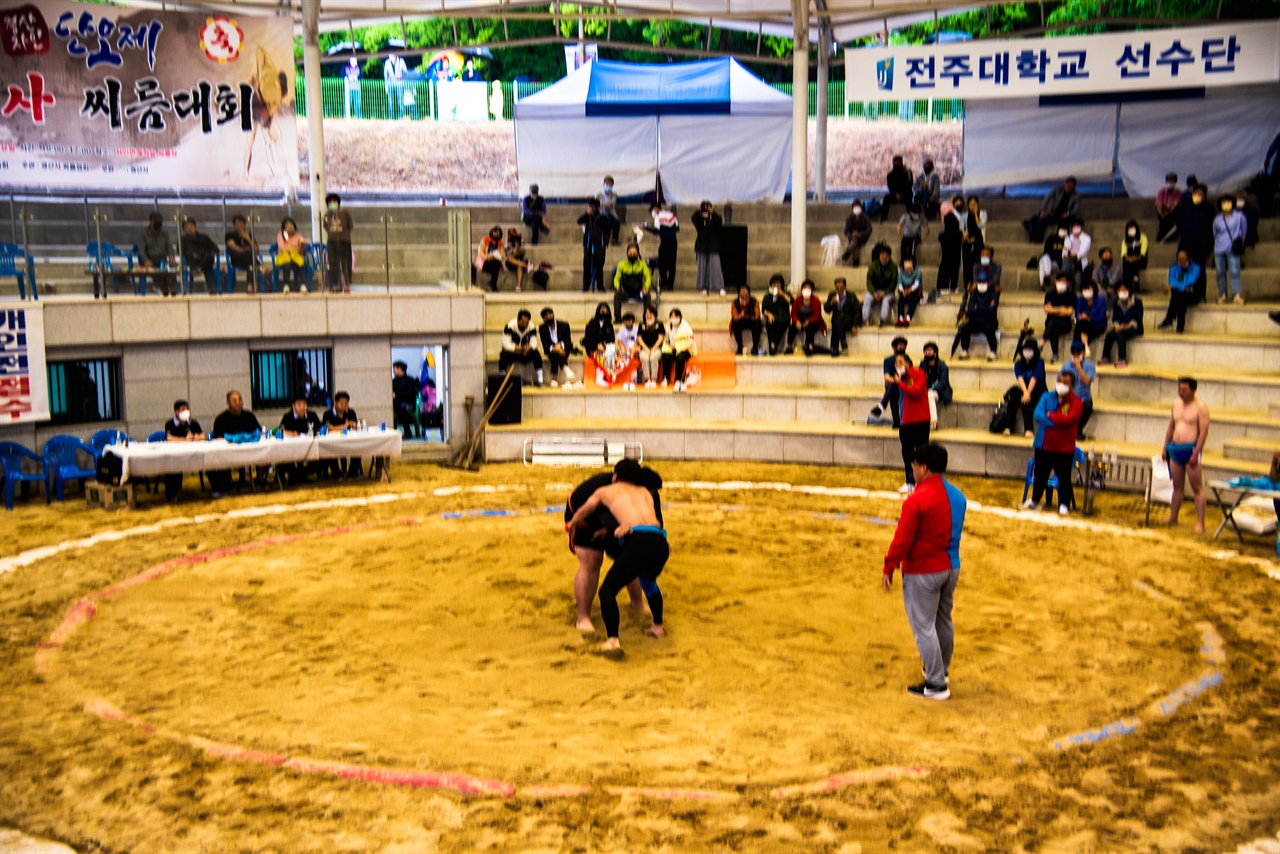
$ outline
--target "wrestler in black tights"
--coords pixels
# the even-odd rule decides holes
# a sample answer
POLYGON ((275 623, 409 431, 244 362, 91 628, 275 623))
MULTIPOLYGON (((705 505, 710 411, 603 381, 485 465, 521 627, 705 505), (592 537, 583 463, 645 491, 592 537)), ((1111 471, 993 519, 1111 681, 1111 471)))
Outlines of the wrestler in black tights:
POLYGON ((643 530, 633 530, 623 537, 616 557, 599 590, 600 607, 608 638, 618 638, 620 615, 616 600, 619 593, 634 579, 640 579, 648 600, 655 627, 663 624, 663 601, 655 581, 661 573, 670 554, 666 537, 659 533, 643 530))

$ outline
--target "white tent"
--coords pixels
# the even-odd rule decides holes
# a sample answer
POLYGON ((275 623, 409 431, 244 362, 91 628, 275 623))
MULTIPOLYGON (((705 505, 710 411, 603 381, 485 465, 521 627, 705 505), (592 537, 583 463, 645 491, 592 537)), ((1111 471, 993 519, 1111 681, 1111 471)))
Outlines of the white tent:
POLYGON ((605 174, 614 176, 618 192, 624 196, 653 190, 659 173, 667 200, 686 203, 707 199, 722 201, 783 200, 790 174, 792 137, 791 98, 761 81, 731 58, 702 62, 666 65, 642 65, 601 61, 590 62, 556 84, 515 104, 516 152, 521 185, 537 183, 545 195, 586 196, 596 193, 605 174))

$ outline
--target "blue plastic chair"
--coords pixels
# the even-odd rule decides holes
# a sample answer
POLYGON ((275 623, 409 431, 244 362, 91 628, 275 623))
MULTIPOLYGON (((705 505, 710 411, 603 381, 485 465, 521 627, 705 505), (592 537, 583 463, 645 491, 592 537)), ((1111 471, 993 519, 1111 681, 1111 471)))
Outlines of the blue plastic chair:
POLYGON ((103 451, 108 445, 125 443, 129 438, 125 432, 117 429, 106 429, 98 431, 91 436, 89 444, 93 450, 96 463, 101 457, 103 451))
POLYGON ((47 505, 51 499, 48 479, 49 469, 47 460, 21 445, 13 442, 0 442, 0 469, 3 473, 5 506, 6 510, 13 510, 15 488, 21 483, 24 499, 28 491, 28 483, 42 483, 47 505))
POLYGON ((322 278, 327 275, 328 265, 328 252, 326 244, 317 242, 306 244, 306 249, 304 253, 305 263, 305 273, 309 287, 313 292, 315 288, 315 278, 318 274, 322 278))
POLYGON ((33 261, 22 248, 14 244, 0 242, 0 277, 16 277, 18 284, 20 299, 26 300, 26 279, 30 277, 32 296, 33 301, 39 299, 35 277, 33 261), (21 267, 18 266, 21 259, 21 267))
MULTIPOLYGON (((215 253, 213 269, 214 293, 220 296, 223 292, 223 254, 220 250, 215 253)), ((182 266, 181 285, 184 296, 189 296, 192 291, 193 270, 184 262, 182 266)))
MULTIPOLYGON (((1085 452, 1078 445, 1074 452, 1073 465, 1073 473, 1075 485, 1083 487, 1082 467, 1086 459, 1085 452)), ((1024 484, 1024 491, 1021 499, 1025 503, 1034 481, 1034 454, 1028 462, 1024 484)), ((1055 474, 1051 474, 1046 486, 1045 500, 1050 504, 1054 502, 1053 496, 1058 492, 1058 480, 1055 474)), ((1075 504, 1073 492, 1073 505, 1075 504)))
MULTIPOLYGON (((146 296, 146 291, 147 277, 139 276, 136 280, 135 294, 141 296, 146 296)), ((134 261, 141 267, 141 256, 139 248, 136 244, 131 247, 131 251, 134 261)), ((168 270, 167 261, 160 262, 160 270, 168 270)), ((177 286, 182 288, 182 283, 178 282, 177 286)))
MULTIPOLYGON (((127 266, 127 271, 132 273, 134 266, 134 259, 130 253, 111 244, 106 242, 99 243, 95 241, 87 244, 86 249, 89 260, 89 273, 98 275, 102 282, 103 293, 106 294, 106 283, 113 273, 118 272, 115 266, 115 261, 123 261, 127 266)), ((114 281, 114 293, 119 294, 120 290, 118 277, 114 281)), ((134 289, 136 292, 136 285, 132 285, 134 289)))
POLYGON ((66 481, 93 479, 97 472, 92 468, 83 468, 80 463, 79 455, 83 454, 96 464, 96 456, 92 447, 76 437, 61 434, 50 439, 44 445, 43 452, 53 484, 55 496, 60 502, 64 500, 64 488, 66 481))
MULTIPOLYGON (((261 252, 256 252, 254 256, 254 270, 243 270, 251 280, 255 282, 257 291, 261 292, 265 290, 266 279, 260 271, 263 261, 261 252)), ((234 292, 238 272, 242 269, 232 266, 229 252, 226 257, 226 274, 223 280, 225 287, 222 293, 230 294, 234 292)))

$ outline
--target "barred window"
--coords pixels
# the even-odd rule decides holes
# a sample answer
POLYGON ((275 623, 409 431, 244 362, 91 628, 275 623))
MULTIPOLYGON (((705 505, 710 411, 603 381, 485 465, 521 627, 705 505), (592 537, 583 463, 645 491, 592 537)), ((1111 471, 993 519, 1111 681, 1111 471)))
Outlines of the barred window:
POLYGON ((99 358, 48 362, 47 370, 50 401, 51 423, 55 425, 67 425, 117 421, 123 418, 121 407, 121 360, 117 358, 99 358))
POLYGON ((332 390, 333 362, 332 348, 256 351, 251 353, 251 392, 253 409, 282 409, 291 407, 293 395, 303 388, 309 376, 312 385, 311 404, 328 406, 332 390))

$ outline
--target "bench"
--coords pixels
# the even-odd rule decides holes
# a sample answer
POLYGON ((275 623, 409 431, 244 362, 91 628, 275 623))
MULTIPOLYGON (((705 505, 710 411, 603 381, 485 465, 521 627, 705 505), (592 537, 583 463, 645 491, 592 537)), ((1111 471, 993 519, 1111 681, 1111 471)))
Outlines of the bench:
POLYGON ((521 457, 526 466, 536 465, 602 467, 611 466, 619 460, 627 458, 643 462, 643 449, 639 442, 611 442, 601 438, 557 437, 530 437, 525 440, 521 457))

